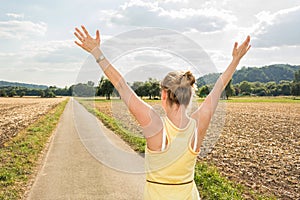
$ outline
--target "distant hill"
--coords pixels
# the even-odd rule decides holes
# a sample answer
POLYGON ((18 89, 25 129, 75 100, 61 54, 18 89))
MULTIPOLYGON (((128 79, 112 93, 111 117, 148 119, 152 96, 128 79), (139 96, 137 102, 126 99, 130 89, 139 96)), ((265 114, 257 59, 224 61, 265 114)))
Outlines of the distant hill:
MULTIPOLYGON (((239 70, 236 71, 233 76, 233 84, 235 84, 239 83, 243 81, 254 82, 258 81, 264 83, 272 81, 278 83, 282 80, 285 80, 290 81, 294 79, 294 75, 295 71, 300 70, 300 65, 278 64, 274 64, 276 65, 272 65, 261 67, 243 67, 239 70)), ((198 87, 200 87, 206 84, 214 84, 219 76, 221 74, 219 73, 213 73, 211 74, 205 75, 197 79, 197 83, 198 87)))
POLYGON ((43 85, 29 84, 25 83, 13 82, 4 81, 0 81, 0 87, 10 86, 13 87, 24 87, 30 89, 45 89, 49 87, 45 85, 43 85))

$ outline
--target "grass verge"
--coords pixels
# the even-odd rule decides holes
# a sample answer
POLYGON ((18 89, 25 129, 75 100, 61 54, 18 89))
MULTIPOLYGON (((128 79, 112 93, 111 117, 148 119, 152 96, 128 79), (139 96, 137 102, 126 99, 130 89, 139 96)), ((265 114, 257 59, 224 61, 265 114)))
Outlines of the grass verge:
POLYGON ((277 199, 273 196, 264 195, 258 194, 249 188, 242 185, 229 180, 226 177, 222 176, 216 167, 203 161, 197 161, 195 169, 195 181, 200 193, 202 199, 207 199, 212 200, 216 199, 229 200, 256 199, 254 200, 274 200, 277 199))
MULTIPOLYGON (((221 175, 218 171, 216 167, 203 161, 197 161, 195 169, 195 181, 200 193, 202 199, 213 200, 217 199, 228 200, 252 199, 263 200, 272 200, 277 198, 258 194, 250 189, 245 187, 240 184, 235 183, 229 180, 225 177, 221 175)), ((103 124, 121 137, 125 141, 136 151, 139 153, 144 153, 145 147, 146 142, 144 138, 140 138, 135 136, 134 134, 118 125, 121 122, 118 122, 113 118, 106 115, 95 108, 82 99, 78 101, 91 113, 101 120, 103 124)))
MULTIPOLYGON (((219 100, 223 102, 234 103, 238 102, 245 103, 290 103, 300 103, 300 96, 278 96, 274 97, 270 96, 239 96, 233 96, 228 98, 228 100, 221 99, 219 100)), ((84 101, 88 101, 103 102, 111 101, 102 98, 96 97, 98 98, 90 99, 84 99, 84 101)), ((144 101, 148 103, 154 103, 161 102, 161 100, 157 100, 149 99, 145 98, 144 101)), ((199 103, 203 102, 205 98, 200 98, 196 97, 195 100, 195 101, 199 103)))
POLYGON ((134 134, 127 130, 121 127, 119 122, 115 119, 106 115, 87 103, 85 103, 85 100, 81 100, 77 99, 87 110, 101 120, 104 125, 115 133, 119 135, 122 139, 130 145, 132 149, 140 153, 144 153, 145 146, 146 142, 144 138, 134 136, 134 134))
POLYGON ((22 131, 17 136, 6 143, 4 145, 0 150, 0 200, 9 200, 20 199, 24 194, 28 180, 33 174, 36 168, 38 159, 56 126, 63 111, 68 101, 68 99, 59 104, 45 115, 32 124, 28 127, 22 131))
POLYGON ((296 97, 292 96, 282 96, 272 97, 268 96, 264 97, 257 97, 246 96, 242 97, 231 97, 227 100, 220 100, 230 103, 234 103, 238 102, 245 103, 282 103, 300 103, 300 99, 296 97))

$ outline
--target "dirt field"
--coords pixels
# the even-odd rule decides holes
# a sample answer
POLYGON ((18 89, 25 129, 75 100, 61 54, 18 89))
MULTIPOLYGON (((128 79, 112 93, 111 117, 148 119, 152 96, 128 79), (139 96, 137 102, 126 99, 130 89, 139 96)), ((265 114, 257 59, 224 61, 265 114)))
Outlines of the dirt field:
POLYGON ((32 123, 49 110, 65 99, 66 98, 36 98, 25 97, 21 98, 0 98, 0 146, 11 138, 17 135, 19 131, 23 129, 32 123))
MULTIPOLYGON (((210 154, 206 157, 201 159, 215 164, 221 173, 230 179, 247 186, 260 193, 268 193, 276 195, 279 199, 300 199, 300 115, 300 103, 226 103, 226 108, 225 123, 222 130, 222 134, 210 154)), ((139 134, 140 130, 135 122, 121 105, 114 103, 104 102, 98 102, 95 106, 101 111, 117 118, 122 121, 124 126, 133 131, 139 134)))

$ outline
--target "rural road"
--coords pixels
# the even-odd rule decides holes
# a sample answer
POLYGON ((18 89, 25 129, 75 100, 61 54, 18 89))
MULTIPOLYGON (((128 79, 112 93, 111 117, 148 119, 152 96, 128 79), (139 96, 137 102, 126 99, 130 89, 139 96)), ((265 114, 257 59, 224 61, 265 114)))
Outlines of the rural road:
POLYGON ((144 159, 133 151, 123 140, 107 129, 91 114, 82 107, 77 101, 72 98, 68 103, 64 111, 50 144, 49 149, 45 157, 44 162, 30 190, 26 196, 28 200, 35 200, 86 199, 95 199, 104 200, 108 199, 121 200, 129 200, 142 199, 145 180, 144 174, 135 172, 141 172, 143 168, 144 159))

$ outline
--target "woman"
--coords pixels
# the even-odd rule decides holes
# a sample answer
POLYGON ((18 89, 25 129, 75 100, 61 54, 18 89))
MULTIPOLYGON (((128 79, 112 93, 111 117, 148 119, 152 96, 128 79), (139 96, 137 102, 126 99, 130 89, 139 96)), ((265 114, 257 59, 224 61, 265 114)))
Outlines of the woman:
POLYGON ((142 128, 146 141, 145 159, 146 177, 146 183, 144 193, 144 199, 163 200, 171 199, 173 200, 192 199, 190 200, 200 199, 198 191, 194 181, 194 169, 197 156, 200 150, 200 147, 214 112, 217 106, 220 95, 231 78, 240 60, 247 52, 250 48, 250 37, 248 36, 241 46, 235 43, 232 54, 233 58, 231 63, 217 81, 213 89, 198 109, 188 117, 187 112, 187 108, 191 100, 193 85, 195 82, 195 77, 189 71, 185 72, 179 71, 171 72, 161 81, 161 97, 162 105, 166 113, 166 117, 161 118, 154 109, 138 97, 126 82, 122 76, 110 63, 103 55, 100 49, 100 34, 97 29, 95 39, 91 37, 85 27, 81 25, 82 31, 75 27, 75 35, 81 42, 75 41, 76 44, 94 56, 96 61, 117 90, 125 103, 142 128))

